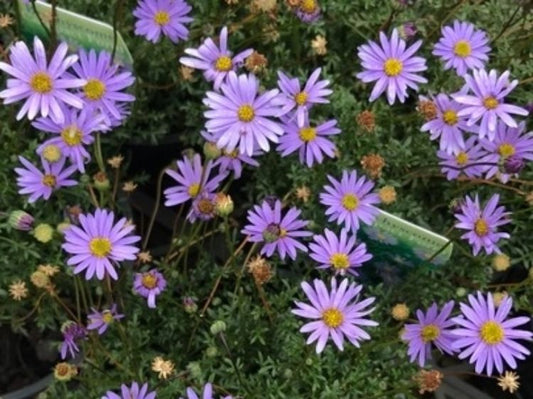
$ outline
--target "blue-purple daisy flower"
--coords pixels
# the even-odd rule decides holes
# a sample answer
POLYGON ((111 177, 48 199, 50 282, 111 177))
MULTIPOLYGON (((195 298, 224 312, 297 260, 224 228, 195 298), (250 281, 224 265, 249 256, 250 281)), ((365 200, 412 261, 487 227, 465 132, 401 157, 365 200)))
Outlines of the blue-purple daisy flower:
POLYGON ((18 121, 26 115, 32 121, 38 113, 44 117, 50 116, 54 121, 61 123, 64 119, 62 105, 67 104, 80 110, 83 106, 83 101, 67 90, 81 87, 87 82, 83 79, 71 78, 64 73, 78 61, 78 55, 67 56, 68 46, 65 42, 60 44, 49 62, 47 61, 46 52, 43 44, 39 38, 35 35, 33 44, 34 50, 34 58, 30 53, 26 44, 21 41, 16 42, 10 49, 10 64, 0 62, 0 69, 13 77, 7 80, 7 89, 0 92, 0 98, 4 99, 4 105, 26 100, 16 116, 18 121))
POLYGON ((110 324, 121 319, 126 315, 118 313, 116 304, 113 304, 110 309, 105 309, 100 312, 93 308, 92 309, 92 313, 88 314, 88 321, 87 330, 97 330, 98 334, 101 335, 105 333, 110 324))
POLYGON ((499 194, 494 194, 489 200, 482 210, 478 196, 475 196, 474 201, 467 195, 460 207, 461 212, 454 215, 459 222, 455 224, 455 228, 467 230, 469 231, 460 237, 466 239, 473 248, 473 254, 477 255, 483 247, 487 254, 496 253, 502 253, 496 244, 500 239, 511 237, 508 233, 498 231, 498 227, 510 223, 509 217, 510 213, 506 211, 504 206, 498 206, 499 198, 499 194))
POLYGON ((253 53, 253 49, 247 49, 233 56, 227 45, 228 35, 228 31, 227 27, 223 27, 220 33, 219 47, 217 46, 211 38, 207 38, 201 46, 197 49, 189 48, 183 51, 191 57, 181 57, 179 61, 183 64, 191 68, 202 70, 207 81, 214 81, 214 90, 219 90, 221 84, 226 77, 229 71, 236 71, 237 67, 243 63, 245 59, 253 53))
POLYGON ((517 366, 516 359, 523 360, 525 356, 530 355, 530 351, 518 342, 518 339, 532 341, 533 333, 527 330, 516 329, 516 327, 531 322, 529 317, 519 317, 509 318, 509 314, 512 309, 513 302, 511 296, 506 296, 496 308, 491 292, 484 295, 478 291, 477 296, 468 295, 468 303, 460 303, 461 315, 452 320, 459 327, 452 331, 456 338, 452 344, 453 348, 460 351, 458 357, 462 359, 469 358, 470 363, 475 363, 475 373, 481 373, 485 370, 490 377, 495 369, 501 374, 504 369, 504 362, 514 370, 517 366))
POLYGON ((407 97, 407 89, 410 88, 416 91, 418 90, 418 83, 427 83, 428 80, 418 74, 427 69, 425 58, 418 57, 413 55, 420 47, 423 41, 419 40, 406 49, 406 42, 400 38, 397 29, 394 29, 390 41, 387 37, 384 32, 380 32, 380 45, 373 41, 363 45, 358 48, 358 56, 361 60, 364 71, 357 74, 357 77, 365 83, 377 81, 368 100, 375 101, 385 90, 390 106, 394 103, 397 97, 402 104, 407 97))
POLYGON ((106 392, 106 393, 101 399, 156 399, 156 391, 150 392, 148 390, 148 385, 147 383, 140 385, 136 382, 132 382, 131 386, 127 386, 126 384, 122 384, 120 394, 117 394, 111 391, 106 392))
POLYGON ((189 30, 185 25, 194 20, 188 15, 193 8, 184 0, 139 0, 137 6, 132 14, 136 17, 135 28, 135 34, 144 37, 153 43, 157 43, 160 39, 162 35, 168 37, 172 42, 177 43, 181 40, 186 40, 189 34, 189 30))
POLYGON ((436 153, 439 159, 439 164, 441 167, 441 172, 446 175, 447 180, 452 180, 457 179, 461 174, 471 178, 480 176, 491 167, 489 163, 493 162, 489 159, 487 151, 485 151, 479 143, 477 137, 474 136, 467 139, 463 148, 454 154, 446 151, 440 150, 436 153))
POLYGON ((485 32, 481 30, 475 30, 475 26, 471 23, 454 20, 453 27, 448 26, 442 27, 442 36, 439 41, 434 47, 433 55, 438 56, 445 62, 444 69, 454 68, 459 76, 465 75, 468 69, 483 69, 488 59, 488 54, 490 51, 488 44, 489 40, 485 32))
POLYGON ((145 272, 135 274, 133 286, 136 293, 143 297, 147 299, 148 307, 151 308, 156 308, 156 297, 160 295, 165 289, 167 285, 166 279, 164 278, 163 274, 156 269, 152 269, 152 270, 145 272))
POLYGON ((256 205, 253 209, 248 211, 247 219, 249 223, 242 231, 243 234, 249 235, 249 241, 253 242, 264 243, 260 253, 270 257, 276 250, 282 260, 288 255, 291 259, 295 259, 298 251, 307 252, 307 248, 298 239, 312 235, 312 233, 302 229, 307 226, 308 222, 299 218, 301 211, 295 208, 291 208, 282 216, 281 201, 276 200, 272 206, 266 199, 261 205, 256 205))
POLYGON ((80 352, 78 345, 78 341, 86 339, 87 335, 87 331, 85 327, 72 321, 68 321, 62 325, 61 330, 63 337, 63 341, 61 345, 60 350, 61 359, 66 359, 68 354, 72 358, 76 358, 76 353, 80 352))
POLYGON ((354 232, 359 229, 360 221, 368 225, 373 223, 379 211, 374 205, 380 202, 379 195, 371 192, 375 184, 364 176, 357 178, 357 172, 354 170, 350 172, 344 170, 340 182, 331 176, 327 176, 331 184, 324 186, 324 191, 320 195, 320 203, 328 207, 325 213, 329 216, 328 221, 335 221, 340 225, 344 225, 348 229, 354 232))

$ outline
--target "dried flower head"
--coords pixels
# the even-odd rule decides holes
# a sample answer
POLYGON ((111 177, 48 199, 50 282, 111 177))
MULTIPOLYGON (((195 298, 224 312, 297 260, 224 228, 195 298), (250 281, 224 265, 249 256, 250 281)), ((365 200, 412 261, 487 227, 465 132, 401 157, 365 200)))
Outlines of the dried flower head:
POLYGON ((251 7, 252 12, 257 12, 259 11, 267 13, 272 13, 276 11, 277 1, 278 0, 253 0, 251 7))
POLYGON ((30 277, 31 282, 38 288, 46 288, 51 285, 50 284, 50 279, 48 275, 41 271, 37 270, 38 271, 33 272, 30 277))
POLYGON ((0 14, 0 28, 4 28, 8 27, 13 24, 14 20, 13 19, 10 15, 6 14, 0 14))
POLYGON ((492 259, 492 266, 495 271, 501 272, 507 270, 510 266, 510 257, 507 255, 502 253, 500 254, 496 254, 492 259))
POLYGON ((17 280, 10 284, 9 289, 9 294, 14 300, 19 301, 26 298, 28 295, 28 291, 26 287, 26 283, 25 282, 20 280, 17 280))
POLYGON ((419 113, 423 116, 426 121, 430 121, 436 118, 438 114, 437 112, 437 108, 434 102, 424 98, 421 98, 416 108, 419 113))
POLYGON ((38 241, 42 243, 47 243, 52 240, 53 236, 54 230, 50 225, 45 223, 41 223, 35 227, 33 231, 33 235, 37 241, 38 241))
POLYGON ((392 308, 391 313, 392 317, 396 320, 399 321, 403 321, 408 319, 410 312, 410 310, 405 303, 398 303, 392 308))
POLYGON ((62 381, 64 382, 69 381, 78 374, 78 368, 74 365, 64 362, 59 362, 54 368, 54 376, 58 381, 62 381))
POLYGON ((125 192, 131 193, 131 192, 135 191, 138 186, 137 184, 132 181, 128 181, 123 184, 122 189, 125 192))
POLYGON ((137 259, 142 263, 148 263, 152 261, 152 257, 149 251, 138 252, 137 259))
POLYGON ((162 357, 158 356, 152 360, 152 364, 151 366, 153 371, 158 373, 158 379, 166 379, 173 374, 175 366, 171 360, 164 360, 162 357))
POLYGON ((369 174, 371 178, 375 179, 380 177, 382 170, 385 165, 385 160, 380 155, 376 154, 369 154, 364 156, 361 160, 361 164, 364 170, 369 174))
POLYGON ((436 370, 421 370, 412 378, 419 387, 419 393, 423 394, 426 392, 433 392, 437 390, 440 386, 442 381, 443 375, 440 371, 436 370))
POLYGON ((505 373, 498 378, 498 384, 502 389, 504 391, 508 390, 511 394, 518 389, 520 385, 518 381, 519 377, 515 372, 506 371, 505 373))
POLYGON ((40 265, 38 266, 37 271, 41 272, 50 277, 52 277, 60 271, 60 268, 57 266, 56 266, 48 264, 44 265, 40 265))
POLYGON ((267 58, 262 54, 256 51, 254 51, 251 55, 246 58, 245 62, 245 66, 247 70, 255 74, 262 72, 267 68, 268 62, 267 58))
POLYGON ((107 160, 107 162, 112 168, 116 169, 120 168, 121 165, 124 159, 125 158, 121 155, 117 155, 107 160))
POLYGON ((193 75, 194 69, 183 65, 180 68, 180 74, 183 80, 186 81, 190 81, 193 79, 193 75))
POLYGON ((307 203, 309 200, 311 193, 310 189, 306 185, 299 187, 296 190, 296 196, 297 198, 305 203, 307 203))
POLYGON ((384 186, 379 190, 378 194, 381 200, 381 202, 387 205, 395 202, 397 198, 397 194, 395 188, 392 186, 384 186))
POLYGON ((326 54, 327 52, 327 41, 324 36, 318 35, 311 42, 311 46, 314 54, 322 56, 326 54))
POLYGON ((247 266, 249 272, 252 274, 255 281, 258 285, 263 285, 271 279, 273 275, 272 267, 271 266, 266 259, 259 256, 257 256, 249 262, 247 266))
POLYGON ((369 110, 365 110, 361 112, 356 116, 356 121, 359 127, 360 127, 364 130, 369 133, 373 132, 376 126, 375 121, 375 116, 373 112, 369 110))

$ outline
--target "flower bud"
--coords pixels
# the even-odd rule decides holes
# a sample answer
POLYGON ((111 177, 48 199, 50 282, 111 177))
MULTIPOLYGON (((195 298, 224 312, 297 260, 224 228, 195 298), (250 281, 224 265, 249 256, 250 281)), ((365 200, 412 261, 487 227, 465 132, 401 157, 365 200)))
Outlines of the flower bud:
POLYGON ((45 223, 41 223, 34 228, 33 233, 32 233, 36 240, 43 243, 47 243, 52 240, 53 236, 54 230, 50 225, 45 223))
POLYGON ((204 145, 203 147, 203 151, 205 156, 207 160, 213 160, 218 158, 221 154, 221 149, 217 147, 216 143, 207 141, 204 145))
POLYGON ((200 364, 197 362, 190 362, 186 367, 187 370, 190 374, 193 379, 201 380, 202 376, 202 370, 200 364))
POLYGON ((226 329, 226 324, 224 321, 218 320, 217 320, 210 326, 210 331, 212 335, 217 335, 225 331, 226 329))
POLYGON ((513 155, 506 158, 503 163, 505 173, 513 174, 520 173, 522 169, 523 169, 525 165, 524 161, 521 157, 514 155, 513 155))
POLYGON ((215 197, 215 213, 221 217, 225 217, 229 215, 233 212, 234 208, 234 204, 230 196, 223 193, 217 193, 215 197))
POLYGON ((216 347, 212 346, 211 346, 206 349, 206 356, 209 358, 213 358, 217 356, 218 354, 218 350, 216 347))
POLYGON ((183 302, 184 308, 187 313, 192 314, 196 312, 198 308, 198 307, 194 299, 190 297, 185 297, 183 300, 183 302))
POLYGON ((69 227, 70 229, 71 223, 67 222, 61 222, 63 223, 59 223, 56 228, 57 232, 61 234, 62 235, 64 235, 65 232, 69 227))
POLYGON ((34 220, 32 216, 26 212, 21 210, 16 210, 11 212, 9 216, 8 223, 11 227, 17 230, 23 231, 27 231, 31 230, 34 220))
POLYGON ((97 190, 101 191, 105 191, 109 190, 110 186, 110 182, 105 172, 101 171, 96 173, 93 177, 94 186, 97 190))

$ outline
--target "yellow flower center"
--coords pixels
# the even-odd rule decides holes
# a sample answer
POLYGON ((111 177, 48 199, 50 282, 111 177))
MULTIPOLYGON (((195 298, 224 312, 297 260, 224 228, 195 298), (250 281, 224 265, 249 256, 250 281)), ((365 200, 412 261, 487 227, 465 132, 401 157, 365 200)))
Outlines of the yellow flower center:
POLYGON ((498 100, 492 96, 489 96, 483 100, 483 105, 489 110, 495 109, 499 104, 498 100))
POLYGON ((347 254, 343 253, 334 253, 330 258, 330 262, 335 269, 347 269, 350 263, 347 254))
POLYGON ((149 273, 144 273, 142 277, 142 284, 145 288, 150 289, 154 289, 157 285, 157 277, 149 273))
POLYGON ((168 12, 164 11, 159 11, 155 13, 153 18, 155 23, 161 26, 163 26, 169 23, 170 19, 170 16, 168 12))
POLYGON ((106 324, 110 324, 114 320, 112 315, 110 311, 106 310, 107 311, 104 311, 102 315, 102 319, 106 324))
POLYGON ((239 154, 237 149, 236 149, 232 151, 223 150, 223 155, 224 155, 230 158, 235 159, 237 158, 239 154))
POLYGON ((394 58, 390 58, 385 61, 384 66, 384 71, 386 75, 390 77, 394 77, 398 75, 402 72, 403 68, 403 64, 401 60, 394 58))
POLYGON ((287 234, 288 233, 286 229, 280 227, 279 236, 281 238, 285 237, 287 234))
POLYGON ((255 115, 254 108, 250 105, 246 104, 239 107, 237 112, 239 120, 243 122, 250 122, 254 119, 255 115))
POLYGON ((56 162, 61 158, 61 151, 58 146, 51 144, 46 146, 45 146, 42 152, 42 155, 46 161, 53 163, 56 162))
POLYGON ((322 315, 322 318, 327 327, 334 328, 336 328, 340 326, 343 322, 344 318, 344 316, 341 311, 336 308, 329 308, 324 311, 322 315))
POLYGON ((469 56, 471 53, 471 47, 469 42, 465 40, 461 40, 457 42, 456 43, 454 47, 454 54, 458 56, 463 58, 469 56))
POLYGON ((456 161, 458 165, 464 165, 468 162, 469 158, 467 153, 462 151, 456 155, 456 161))
POLYGON ((85 95, 89 100, 94 101, 100 100, 106 92, 106 86, 101 80, 97 79, 89 79, 83 90, 84 90, 85 95))
POLYGON ((83 135, 82 131, 75 126, 76 125, 71 125, 62 130, 61 135, 62 138, 65 143, 69 146, 74 146, 79 145, 82 139, 83 135))
POLYGON ((227 56, 220 56, 216 61, 215 65, 215 69, 222 72, 226 72, 232 69, 233 64, 231 58, 227 56))
POLYGON ((43 72, 36 72, 31 78, 30 83, 30 87, 36 92, 41 94, 45 94, 50 92, 53 88, 52 81, 51 77, 47 73, 43 72))
POLYGON ((504 338, 504 331, 501 325, 494 321, 486 321, 482 326, 480 330, 480 337, 486 344, 493 345, 500 343, 504 338))
POLYGON ((42 181, 43 184, 49 187, 54 188, 56 184, 56 178, 55 176, 50 174, 47 174, 43 176, 42 181))
POLYGON ((489 227, 486 221, 480 218, 475 223, 474 229, 475 233, 479 236, 485 236, 489 231, 489 227))
POLYGON ((440 328, 433 324, 429 324, 429 325, 423 327, 421 331, 421 337, 424 343, 430 342, 433 341, 438 338, 440 334, 440 328))
POLYGON ((501 156, 505 158, 514 155, 516 150, 514 146, 508 143, 504 143, 499 146, 498 151, 501 156))
POLYGON ((299 132, 299 136, 301 140, 305 142, 309 142, 315 139, 317 134, 315 128, 308 127, 306 128, 301 128, 299 132))
POLYGON ((200 190, 200 184, 196 183, 193 184, 188 187, 188 194, 193 198, 197 196, 200 190))
POLYGON ((298 106, 302 106, 305 105, 306 101, 307 101, 308 95, 307 93, 302 91, 294 96, 294 99, 298 106))
POLYGON ((302 0, 300 3, 300 8, 303 12, 308 13, 312 13, 316 11, 317 5, 315 0, 302 0))
POLYGON ((92 239, 89 243, 89 247, 90 253, 94 256, 101 258, 105 257, 111 252, 112 246, 110 240, 107 238, 101 237, 97 237, 92 239))
POLYGON ((457 124, 458 120, 457 112, 453 110, 448 110, 443 113, 443 119, 446 124, 452 126, 456 124, 457 124))
POLYGON ((343 196, 342 200, 342 204, 344 208, 350 211, 352 211, 358 207, 359 201, 358 197, 354 194, 348 193, 343 196))

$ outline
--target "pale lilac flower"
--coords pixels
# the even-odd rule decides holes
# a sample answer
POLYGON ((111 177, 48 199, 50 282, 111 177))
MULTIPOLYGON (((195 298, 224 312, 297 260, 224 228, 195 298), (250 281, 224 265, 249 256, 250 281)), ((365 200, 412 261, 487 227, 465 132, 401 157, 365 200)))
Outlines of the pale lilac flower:
POLYGON ((353 282, 349 284, 348 279, 343 279, 338 287, 336 278, 332 278, 330 292, 321 280, 315 279, 312 286, 305 281, 300 284, 311 304, 295 301, 297 307, 290 312, 298 316, 312 320, 301 327, 300 332, 305 333, 310 333, 306 343, 310 344, 317 341, 316 352, 321 353, 330 337, 338 349, 342 351, 345 339, 357 347, 361 347, 359 341, 370 340, 370 335, 360 327, 363 326, 377 326, 378 323, 364 317, 373 312, 374 308, 367 309, 376 299, 372 297, 361 301, 359 295, 363 287, 353 282))
POLYGON ((141 36, 154 43, 160 40, 161 35, 167 36, 172 42, 177 43, 181 40, 186 40, 190 32, 185 25, 194 20, 188 16, 192 8, 185 0, 139 0, 137 6, 133 12, 133 14, 137 19, 135 23, 135 34, 141 36))
POLYGON ((488 154, 482 147, 475 136, 468 138, 463 149, 461 149, 455 154, 440 150, 437 153, 442 173, 445 174, 448 180, 452 180, 457 179, 461 174, 471 178, 480 176, 490 168, 490 164, 492 161, 488 158, 488 154))
POLYGON ((146 383, 140 386, 137 382, 132 382, 131 388, 124 384, 121 385, 121 390, 120 395, 115 393, 111 391, 106 392, 106 393, 101 399, 156 399, 156 391, 148 392, 148 384, 146 383))
POLYGON ((126 315, 117 313, 117 305, 113 304, 110 309, 106 309, 99 313, 95 308, 91 308, 93 312, 88 315, 89 322, 86 330, 97 330, 98 334, 100 335, 104 334, 110 324, 121 319, 126 315))
POLYGON ((515 327, 531 322, 529 317, 519 317, 509 318, 509 314, 512 309, 513 299, 507 295, 496 309, 491 292, 484 295, 478 291, 476 296, 468 295, 469 304, 460 303, 461 312, 460 316, 453 318, 453 322, 459 327, 452 331, 456 337, 452 344, 453 348, 461 351, 458 356, 461 359, 469 358, 470 363, 475 363, 475 373, 481 373, 485 370, 488 375, 492 375, 494 368, 501 374, 504 369, 504 361, 512 370, 517 367, 516 359, 523 360, 531 352, 517 341, 518 339, 531 341, 533 337, 532 331, 516 329, 515 327))
POLYGON ((136 273, 133 285, 136 292, 141 296, 147 299, 148 307, 151 308, 156 308, 156 297, 162 293, 165 289, 167 285, 166 279, 164 278, 163 274, 156 269, 149 270, 151 271, 140 273, 136 273))
POLYGON ((376 42, 372 41, 358 48, 358 55, 361 60, 364 71, 357 74, 357 77, 365 83, 376 81, 369 100, 372 101, 376 100, 382 93, 386 91, 388 101, 391 106, 397 97, 402 104, 407 97, 407 87, 417 91, 418 87, 417 83, 427 83, 427 80, 417 73, 427 70, 426 61, 424 58, 414 56, 415 52, 420 48, 422 41, 418 41, 406 49, 406 44, 404 40, 399 38, 398 30, 394 28, 390 41, 383 32, 380 32, 380 47, 376 42))
POLYGON ((484 70, 477 69, 473 71, 472 75, 466 74, 464 78, 466 82, 466 87, 473 93, 469 94, 460 93, 452 94, 453 99, 465 107, 458 112, 459 117, 468 116, 467 126, 473 126, 479 122, 479 137, 483 138, 487 135, 489 140, 493 140, 495 136, 498 120, 500 120, 510 127, 518 127, 517 123, 511 116, 511 114, 526 116, 528 112, 526 109, 510 104, 505 103, 505 98, 518 84, 518 80, 509 81, 510 72, 508 70, 499 76, 496 70, 491 70, 489 74, 484 70))
POLYGON ((126 260, 135 260, 140 248, 131 245, 141 240, 141 236, 131 235, 136 226, 127 223, 127 219, 123 218, 115 223, 115 216, 112 211, 97 209, 94 214, 83 214, 79 215, 80 227, 72 225, 63 233, 65 242, 62 247, 70 256, 67 261, 68 265, 74 267, 74 274, 85 272, 85 277, 88 281, 95 275, 100 281, 107 275, 116 280, 118 276, 115 268, 119 262, 126 260))
POLYGON ((87 335, 87 330, 83 326, 72 321, 68 321, 61 326, 61 331, 63 335, 63 341, 60 349, 61 359, 66 359, 68 354, 70 354, 71 358, 75 358, 77 354, 80 350, 76 342, 83 339, 86 339, 87 335))
POLYGON ((494 194, 489 200, 482 210, 477 194, 473 200, 467 195, 465 201, 460 205, 461 213, 454 214, 459 223, 454 224, 456 228, 469 231, 460 237, 466 239, 473 248, 473 254, 477 255, 480 251, 482 247, 487 254, 496 253, 502 253, 496 243, 502 238, 509 238, 510 234, 496 231, 498 227, 512 222, 509 218, 510 213, 505 211, 505 206, 498 206, 499 198, 499 194, 494 194))
POLYGON ((56 50, 49 64, 44 46, 40 39, 35 35, 34 40, 34 59, 26 44, 21 41, 16 42, 10 49, 10 64, 0 62, 0 69, 13 77, 7 80, 7 89, 0 93, 0 98, 4 98, 4 104, 9 104, 23 100, 26 100, 16 117, 20 121, 27 113, 28 119, 33 120, 39 112, 43 117, 50 116, 55 122, 63 123, 64 117, 61 105, 66 104, 80 109, 84 106, 81 100, 67 90, 83 86, 87 82, 82 79, 72 79, 64 74, 78 59, 77 55, 66 56, 69 46, 65 43, 61 43, 56 50))
POLYGON ((187 215, 186 219, 192 223, 193 223, 198 219, 205 221, 213 219, 216 215, 216 211, 215 204, 216 195, 212 193, 203 191, 197 196, 192 201, 191 209, 187 215))
POLYGON ((455 324, 449 318, 454 306, 454 301, 450 301, 445 304, 439 313, 437 304, 433 303, 426 313, 419 309, 416 312, 418 323, 409 323, 405 325, 405 331, 402 335, 402 339, 408 342, 408 353, 411 362, 417 361, 420 367, 424 367, 427 361, 431 359, 431 351, 434 346, 442 352, 452 355, 454 351, 452 346, 455 336, 451 333, 451 329, 455 324))
POLYGON ((437 44, 434 45, 433 55, 438 56, 445 62, 444 70, 454 68, 459 76, 465 75, 468 69, 479 69, 484 68, 485 64, 488 60, 488 54, 490 51, 488 44, 489 40, 485 32, 481 30, 475 30, 475 26, 471 23, 454 20, 453 27, 447 26, 442 28, 442 36, 437 44))
POLYGON ((234 56, 227 46, 228 32, 227 27, 223 27, 220 33, 220 42, 218 47, 211 38, 207 38, 201 46, 197 49, 189 48, 183 51, 192 57, 182 57, 178 60, 183 64, 191 68, 203 70, 203 74, 207 81, 214 81, 214 89, 219 90, 221 84, 226 77, 229 71, 236 71, 237 67, 243 63, 245 59, 253 53, 253 49, 248 49, 241 52, 234 56))
POLYGON ((64 168, 65 164, 65 157, 53 163, 49 163, 45 160, 42 160, 43 171, 40 170, 25 158, 19 155, 19 160, 25 168, 14 168, 17 175, 17 184, 20 188, 18 193, 24 195, 29 194, 28 202, 33 203, 42 197, 45 201, 49 199, 52 193, 62 187, 67 187, 76 185, 78 181, 70 179, 71 175, 76 172, 76 166, 71 166, 64 168))

